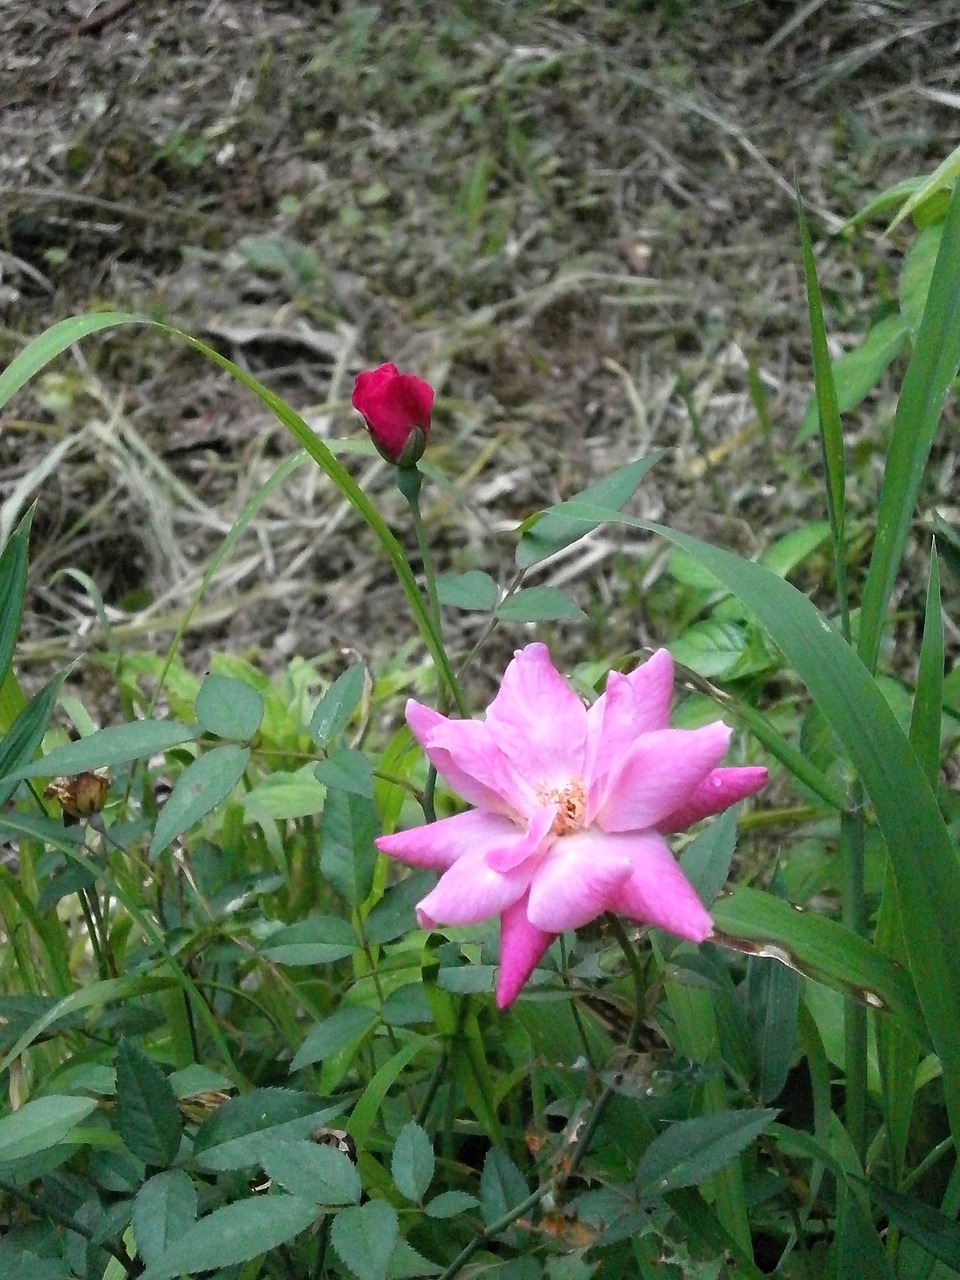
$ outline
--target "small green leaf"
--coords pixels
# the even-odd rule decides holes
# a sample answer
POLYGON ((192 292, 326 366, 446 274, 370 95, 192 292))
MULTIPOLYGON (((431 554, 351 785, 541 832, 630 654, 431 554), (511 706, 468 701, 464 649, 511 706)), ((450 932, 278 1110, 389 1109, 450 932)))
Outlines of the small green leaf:
POLYGON ((830 528, 827 522, 819 521, 804 524, 774 541, 762 554, 759 562, 782 578, 786 578, 800 563, 827 541, 830 535, 830 528))
POLYGON ((284 1194, 252 1197, 232 1203, 209 1214, 190 1227, 147 1267, 140 1280, 169 1280, 191 1273, 230 1267, 267 1252, 292 1239, 314 1224, 318 1210, 313 1202, 284 1194))
POLYGON ((444 1219, 456 1216, 478 1206, 479 1202, 476 1197, 464 1192, 454 1190, 440 1193, 425 1205, 424 1212, 428 1218, 444 1219))
POLYGON ((748 650, 749 638, 746 627, 738 623, 709 619, 690 625, 667 646, 675 659, 707 679, 729 677, 736 669, 748 650))
POLYGON ((270 774, 244 795, 242 803, 246 817, 254 822, 266 817, 274 821, 286 821, 316 814, 322 811, 326 795, 326 787, 313 775, 315 766, 311 763, 292 773, 283 772, 270 774))
POLYGON ((316 745, 322 749, 346 726, 362 698, 366 678, 364 666, 358 663, 347 669, 330 685, 315 709, 310 726, 310 734, 316 745))
POLYGON ((122 1040, 117 1055, 116 1125, 121 1137, 130 1151, 148 1165, 166 1167, 174 1161, 179 1150, 182 1132, 182 1124, 175 1094, 163 1072, 155 1062, 128 1040, 122 1040))
POLYGON ((174 1169, 156 1174, 143 1184, 136 1196, 133 1207, 132 1224, 139 1254, 148 1266, 156 1261, 170 1244, 180 1239, 197 1219, 197 1190, 190 1176, 184 1170, 174 1169))
POLYGON ((329 789, 346 792, 369 799, 373 799, 373 778, 370 763, 362 752, 345 748, 332 751, 326 760, 320 761, 315 767, 315 777, 329 789))
POLYGON ((154 859, 176 839, 209 813, 230 794, 243 775, 250 758, 250 748, 232 745, 222 745, 202 754, 185 769, 178 779, 158 818, 148 852, 150 859, 154 859))
POLYGON ((435 1166, 435 1157, 432 1143, 426 1131, 415 1121, 410 1121, 402 1129, 396 1141, 390 1170, 395 1184, 404 1198, 420 1204, 433 1178, 435 1166))
POLYGON ((301 966, 330 963, 352 954, 360 945, 354 929, 349 922, 338 917, 318 916, 285 927, 271 934, 261 946, 262 955, 275 963, 292 966, 301 966))
POLYGON ((521 527, 521 537, 516 553, 516 563, 520 569, 528 568, 582 538, 602 522, 583 519, 584 510, 602 507, 619 511, 633 495, 646 474, 662 456, 662 451, 658 450, 606 476, 570 499, 550 508, 541 515, 527 520, 521 527))
POLYGON ((377 854, 374 840, 378 832, 376 811, 371 799, 339 790, 330 790, 325 804, 320 844, 320 866, 322 874, 349 905, 357 906, 367 898, 371 890, 377 854))
POLYGON ((262 1164, 265 1173, 288 1192, 322 1206, 335 1206, 359 1203, 362 1193, 361 1180, 355 1165, 345 1153, 330 1146, 307 1141, 274 1142, 263 1151, 262 1164))
POLYGON ((383 897, 367 918, 364 925, 364 932, 367 942, 373 945, 380 945, 410 932, 415 924, 414 905, 426 895, 436 882, 434 874, 426 871, 412 871, 405 879, 387 889, 383 897))
POLYGON ((488 1228, 523 1201, 529 1195, 529 1190, 521 1172, 504 1151, 496 1146, 488 1151, 481 1174, 480 1189, 481 1212, 484 1223, 488 1228))
POLYGON ((171 721, 155 721, 143 720, 107 727, 75 742, 56 748, 40 759, 22 767, 7 776, 6 781, 57 775, 70 776, 101 767, 109 768, 154 755, 179 745, 195 740, 199 732, 196 726, 190 727, 171 721))
POLYGON ((776 1117, 776 1110, 756 1109, 744 1111, 728 1111, 675 1122, 651 1143, 642 1157, 636 1171, 636 1183, 640 1194, 661 1194, 674 1189, 699 1185, 725 1167, 759 1135, 776 1117))
POLYGON ((331 1243, 340 1260, 360 1280, 386 1280, 390 1259, 399 1237, 399 1223, 396 1210, 384 1200, 372 1200, 362 1206, 352 1206, 341 1211, 334 1220, 331 1235, 331 1243))
POLYGON ((324 1060, 355 1041, 359 1042, 374 1026, 378 1020, 375 1012, 371 1009, 359 1006, 341 1006, 338 1010, 320 1023, 306 1038, 291 1063, 291 1072, 306 1066, 324 1060))
POLYGON ((195 1137, 192 1161, 200 1170, 216 1172, 251 1168, 259 1164, 262 1154, 277 1142, 306 1138, 318 1126, 338 1115, 343 1107, 326 1105, 314 1096, 293 1089, 263 1088, 231 1099, 216 1110, 200 1127, 195 1137))
POLYGON ((587 615, 579 605, 563 591, 551 586, 539 586, 519 590, 504 600, 495 612, 501 621, 524 623, 558 620, 586 620, 587 615))
POLYGON ((437 591, 439 600, 442 605, 454 607, 467 611, 491 612, 495 610, 500 596, 499 588, 495 580, 488 574, 479 570, 472 570, 462 573, 448 573, 439 575, 437 579, 437 591))
POLYGON ((198 723, 205 732, 224 738, 240 741, 250 741, 260 727, 264 712, 263 699, 259 691, 243 681, 229 676, 212 674, 205 677, 196 698, 195 711, 198 723))
POLYGON ((29 1101, 12 1113, 0 1118, 0 1162, 9 1162, 33 1155, 56 1145, 97 1107, 94 1099, 54 1095, 29 1101))

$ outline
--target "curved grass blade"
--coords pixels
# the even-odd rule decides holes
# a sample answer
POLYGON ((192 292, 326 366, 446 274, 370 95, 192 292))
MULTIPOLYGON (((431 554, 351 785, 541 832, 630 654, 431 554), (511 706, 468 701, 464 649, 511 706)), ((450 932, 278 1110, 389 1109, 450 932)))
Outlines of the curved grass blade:
MULTIPOLYGON (((797 185, 797 202, 810 325, 814 374, 819 415, 819 432, 827 483, 826 487, 828 512, 833 537, 834 553, 838 574, 838 585, 843 579, 842 569, 845 564, 844 534, 845 514, 845 458, 837 394, 827 342, 818 277, 802 199, 797 185)), ((842 597, 841 607, 845 612, 845 601, 842 597)))
POLYGON ((909 532, 928 457, 946 400, 960 366, 960 181, 954 188, 944 224, 940 247, 914 350, 904 378, 891 436, 878 512, 876 539, 862 598, 858 652, 871 672, 876 665, 887 606, 909 532))
POLYGON ((26 513, 0 554, 0 685, 6 680, 11 670, 11 663, 19 634, 23 611, 28 569, 28 542, 33 513, 32 509, 26 513))
POLYGON ((147 318, 125 312, 104 312, 68 318, 55 324, 29 343, 0 374, 0 408, 38 372, 48 363, 84 337, 120 324, 143 322, 147 318))

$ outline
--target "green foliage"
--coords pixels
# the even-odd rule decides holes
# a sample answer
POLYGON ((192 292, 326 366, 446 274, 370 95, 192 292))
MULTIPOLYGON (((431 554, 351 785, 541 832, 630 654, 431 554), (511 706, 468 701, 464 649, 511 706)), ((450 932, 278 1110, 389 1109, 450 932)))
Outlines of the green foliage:
MULTIPOLYGON (((828 517, 770 537, 751 560, 625 511, 660 454, 650 453, 519 526, 516 579, 505 586, 475 567, 434 580, 421 545, 423 582, 369 497, 297 413, 224 356, 172 329, 269 407, 371 529, 397 574, 429 662, 404 651, 387 669, 296 658, 271 677, 241 658, 215 654, 201 680, 178 654, 127 651, 110 659, 125 719, 99 728, 57 675, 27 702, 16 679, 17 647, 27 584, 29 515, 13 530, 0 556, 0 831, 15 846, 16 866, 0 866, 0 1046, 7 1104, 0 1115, 0 1274, 32 1280, 168 1280, 203 1272, 224 1280, 482 1275, 578 1280, 609 1275, 855 1275, 914 1278, 956 1267, 960 1181, 942 1167, 960 1136, 957 808, 941 766, 960 735, 960 699, 942 600, 960 541, 939 515, 913 654, 889 607, 916 521, 931 450, 960 361, 960 192, 954 157, 896 194, 923 226, 904 259, 897 315, 888 306, 856 350, 832 362, 811 235, 801 220, 817 397, 800 430, 820 432, 828 517), (650 532, 670 545, 646 608, 666 630, 685 685, 676 723, 736 722, 741 760, 779 766, 762 811, 726 812, 682 847, 681 866, 714 916, 714 936, 698 949, 653 929, 633 938, 612 921, 555 939, 510 1010, 493 1008, 497 937, 486 925, 416 930, 413 910, 434 882, 431 870, 401 871, 376 854, 377 834, 456 811, 398 720, 403 693, 469 714, 462 678, 473 651, 447 652, 444 609, 482 614, 480 642, 501 627, 582 626, 587 615, 570 593, 524 577, 604 523, 650 532), (907 358, 863 592, 856 587, 870 532, 846 510, 854 460, 843 422, 904 354, 907 358), (81 734, 75 742, 53 727, 59 706, 81 734), (84 778, 92 800, 68 800, 84 778)), ((72 342, 135 317, 108 313, 62 322, 27 346, 0 377, 0 405, 72 342)), ((280 273, 298 296, 316 279, 316 261, 292 239, 265 236, 241 247, 251 270, 280 273)), ((500 159, 484 143, 464 181, 459 209, 469 247, 490 236, 490 190, 500 159)), ((614 664, 629 670, 637 655, 586 653, 575 679, 588 698, 614 664)), ((225 538, 221 558, 300 456, 281 465, 225 538)), ((535 182, 535 151, 504 113, 507 153, 535 182)), ((359 200, 373 210, 389 196, 371 182, 359 200)), ((194 162, 177 138, 165 159, 194 162)))

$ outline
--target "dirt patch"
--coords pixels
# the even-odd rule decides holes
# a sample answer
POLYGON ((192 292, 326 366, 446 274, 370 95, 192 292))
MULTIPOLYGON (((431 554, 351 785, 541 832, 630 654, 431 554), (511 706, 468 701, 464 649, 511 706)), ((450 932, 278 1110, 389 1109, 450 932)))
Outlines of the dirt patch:
MULTIPOLYGON (((814 445, 792 445, 810 386, 792 182, 796 171, 813 218, 833 340, 848 347, 889 297, 908 231, 882 242, 876 228, 841 237, 827 235, 873 191, 934 166, 954 143, 960 38, 955 4, 810 6, 793 27, 778 4, 588 3, 454 5, 379 4, 77 3, 7 5, 0 17, 4 113, 0 126, 0 253, 4 358, 52 320, 97 306, 141 310, 199 334, 287 398, 325 438, 360 438, 347 398, 354 371, 390 359, 431 379, 441 392, 429 461, 447 485, 429 490, 428 517, 442 568, 491 568, 508 581, 516 521, 653 446, 669 449, 635 509, 748 551, 821 510, 814 445), (760 430, 758 387, 771 432, 760 430)), ((287 435, 246 391, 158 331, 130 329, 89 341, 8 407, 0 434, 0 498, 38 482, 39 496, 25 661, 41 665, 104 640, 93 602, 66 567, 91 575, 126 643, 144 643, 175 623, 210 557, 250 498, 292 448, 287 435)), ((373 541, 323 478, 302 467, 266 505, 206 592, 189 641, 197 648, 231 646, 269 665, 347 645, 376 657, 400 597, 373 541)), ((604 536, 550 572, 604 622, 608 652, 663 638, 631 602, 658 577, 662 548, 640 537, 604 536)), ((851 487, 855 513, 872 511, 892 399, 882 390, 850 427, 862 464, 851 487)), ((364 455, 348 463, 400 529, 403 511, 383 464, 364 455)), ((560 649, 581 657, 582 633, 556 626, 560 649)))

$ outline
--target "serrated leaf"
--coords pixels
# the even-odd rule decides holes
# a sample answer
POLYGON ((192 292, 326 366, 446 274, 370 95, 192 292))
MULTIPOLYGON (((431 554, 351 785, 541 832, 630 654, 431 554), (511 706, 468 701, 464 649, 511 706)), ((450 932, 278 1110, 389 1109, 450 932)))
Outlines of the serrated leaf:
POLYGON ((377 813, 371 799, 339 790, 330 790, 325 804, 320 842, 320 866, 322 874, 349 905, 357 906, 367 898, 372 886, 377 853, 374 841, 378 832, 377 813))
POLYGON ((589 517, 589 509, 602 507, 619 511, 632 496, 646 474, 662 455, 662 451, 655 452, 615 471, 568 500, 550 508, 540 516, 524 522, 515 557, 519 568, 528 568, 585 536, 602 522, 582 518, 585 511, 589 517))
POLYGON ((140 1280, 172 1280, 185 1274, 235 1265, 267 1252, 292 1239, 310 1227, 316 1221, 317 1209, 313 1202, 284 1194, 253 1197, 238 1201, 218 1209, 199 1220, 147 1267, 140 1280))
POLYGON ((54 1258, 42 1257, 35 1253, 18 1247, 6 1240, 0 1243, 0 1274, 6 1280, 74 1280, 73 1274, 68 1270, 66 1264, 54 1258))
POLYGON ((391 1164, 391 1172, 396 1187, 405 1198, 419 1204, 428 1189, 434 1175, 435 1159, 433 1145, 426 1131, 415 1121, 410 1120, 403 1128, 397 1138, 391 1164))
POLYGON ((6 781, 57 775, 69 776, 101 767, 109 768, 154 755, 196 739, 200 730, 196 726, 190 727, 171 721, 150 721, 144 720, 104 728, 86 737, 53 750, 39 760, 21 767, 8 776, 6 781))
POLYGON ((310 726, 310 734, 316 745, 322 749, 346 726, 361 700, 365 682, 365 668, 360 664, 355 664, 342 673, 329 687, 314 711, 310 726))
POLYGON ((383 897, 367 918, 364 925, 364 933, 368 943, 375 945, 383 944, 411 931, 415 925, 414 906, 430 889, 436 882, 433 873, 422 871, 412 871, 403 881, 387 889, 383 897))
POLYGON ((563 591, 551 586, 539 586, 519 590, 504 600, 495 612, 501 621, 524 623, 557 620, 586 620, 587 615, 579 605, 563 591))
POLYGON ((258 732, 264 714, 264 703, 260 692, 241 679, 211 673, 205 677, 196 698, 195 712, 198 723, 205 732, 224 738, 247 742, 258 732))
POLYGON ((118 1131, 129 1150, 149 1165, 164 1167, 172 1163, 178 1153, 182 1134, 182 1124, 175 1095, 161 1068, 148 1056, 129 1041, 125 1040, 120 1043, 117 1054, 116 1121, 118 1131))
POLYGON ((331 1235, 331 1243, 340 1260, 360 1280, 386 1280, 391 1256, 399 1237, 399 1223, 396 1210, 384 1200, 371 1200, 367 1204, 342 1210, 334 1219, 331 1235))
POLYGON ((488 1228, 523 1201, 530 1193, 521 1172, 502 1149, 494 1147, 488 1151, 481 1174, 480 1191, 481 1211, 484 1225, 488 1228))
POLYGON ((315 766, 311 763, 292 773, 271 773, 243 796, 242 804, 247 820, 259 821, 265 818, 275 821, 287 821, 321 813, 326 797, 326 788, 314 775, 315 766))
POLYGON ((467 611, 491 612, 496 608, 500 594, 499 588, 495 580, 488 574, 479 570, 472 570, 462 573, 448 573, 439 575, 437 579, 437 592, 439 600, 442 605, 454 607, 467 611))
POLYGON ((268 1176, 290 1193, 323 1206, 339 1206, 359 1203, 362 1192, 360 1176, 355 1165, 345 1153, 331 1146, 304 1141, 273 1142, 264 1152, 261 1165, 268 1176))
POLYGON ((30 1100, 17 1110, 0 1119, 0 1162, 5 1163, 38 1153, 56 1145, 78 1124, 97 1107, 94 1099, 55 1095, 30 1100))
POLYGON ((132 1224, 138 1251, 144 1262, 149 1265, 159 1259, 169 1244, 181 1238, 197 1219, 197 1190, 190 1176, 180 1168, 157 1173, 142 1185, 135 1198, 132 1215, 132 1224))
POLYGON ((428 1277, 437 1275, 444 1269, 423 1256, 401 1237, 396 1242, 388 1264, 387 1273, 387 1280, 413 1280, 417 1277, 428 1277))
POLYGON ((329 790, 338 790, 369 799, 373 798, 373 777, 370 763, 362 752, 345 748, 332 751, 326 760, 321 761, 314 767, 315 777, 329 790))
POLYGON ((324 1060, 366 1034, 377 1023, 377 1014, 371 1009, 359 1006, 341 1006, 337 1011, 324 1020, 307 1036, 291 1063, 291 1072, 311 1064, 324 1060))
POLYGON ((476 1197, 464 1192, 454 1190, 441 1193, 435 1197, 424 1206, 424 1213, 428 1218, 444 1219, 456 1216, 478 1206, 479 1202, 476 1197))
POLYGON ((271 934, 261 946, 261 954, 275 963, 293 966, 302 966, 333 962, 352 954, 360 945, 355 931, 349 922, 338 917, 318 916, 285 927, 271 934))
POLYGON ((315 1128, 341 1113, 343 1104, 323 1105, 323 1100, 301 1091, 266 1087, 232 1099, 219 1107, 202 1125, 195 1136, 192 1163, 202 1170, 217 1172, 250 1168, 258 1164, 263 1153, 277 1142, 306 1138, 315 1128))
POLYGON ((771 1109, 755 1109, 746 1111, 728 1111, 672 1123, 667 1130, 653 1141, 644 1153, 636 1170, 636 1183, 640 1194, 660 1194, 682 1187, 697 1186, 721 1170, 753 1141, 776 1117, 776 1111, 771 1109))
POLYGON ((242 777, 250 758, 250 748, 232 745, 222 745, 205 752, 192 762, 178 778, 157 820, 147 855, 153 860, 176 839, 209 813, 229 795, 242 777))

